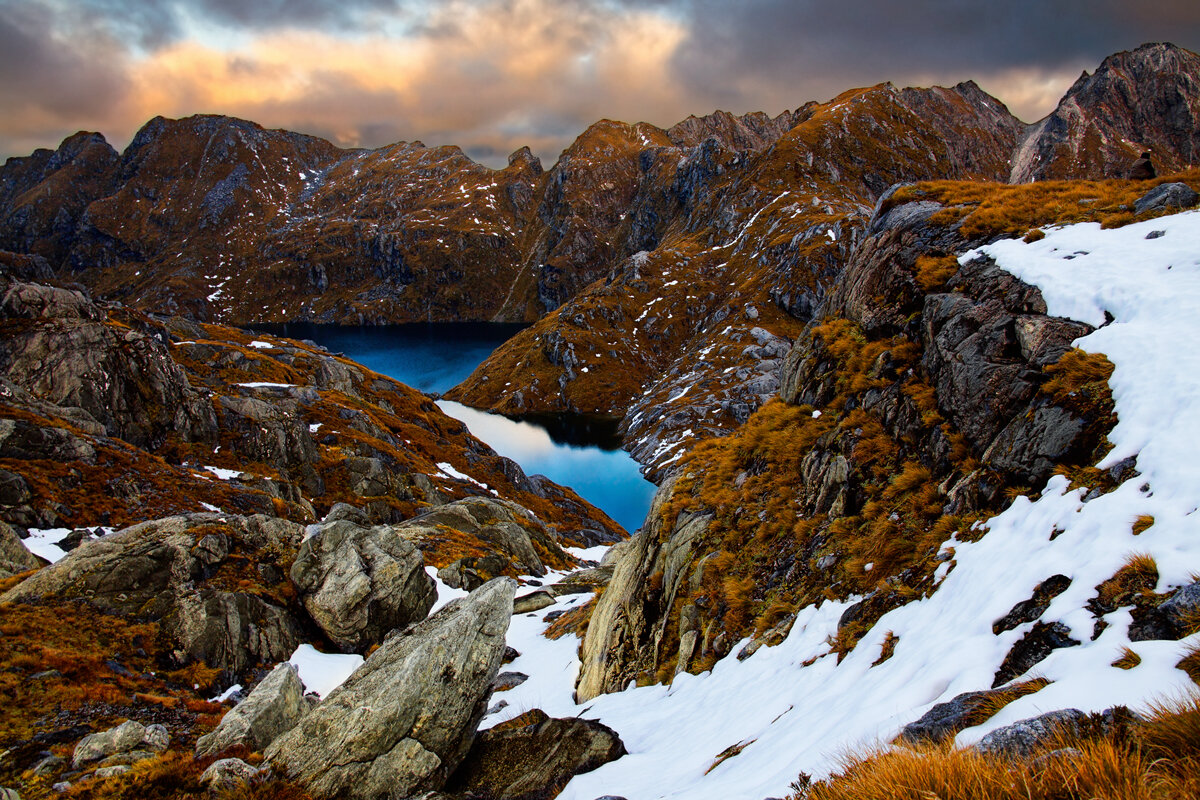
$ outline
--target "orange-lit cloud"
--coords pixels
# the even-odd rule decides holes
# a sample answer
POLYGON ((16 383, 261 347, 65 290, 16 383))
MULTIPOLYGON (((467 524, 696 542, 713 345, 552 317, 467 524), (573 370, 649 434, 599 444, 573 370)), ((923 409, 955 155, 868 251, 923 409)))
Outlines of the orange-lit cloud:
POLYGON ((692 113, 765 111, 772 114, 887 79, 899 85, 951 84, 971 78, 1029 122, 1048 113, 1082 68, 1094 69, 1106 54, 1160 37, 1190 48, 1200 47, 1200 7, 1180 0, 1065 0, 1060 4, 1023 0, 1002 4, 965 4, 955 0, 840 0, 836 3, 754 0, 731 4, 718 0, 472 0, 274 0, 260 4, 221 0, 0 0, 0 154, 23 154, 81 129, 100 130, 119 148, 151 117, 222 113, 329 138, 340 145, 375 147, 401 140, 457 145, 493 165, 524 144, 549 161, 589 124, 603 117, 668 126, 692 113))

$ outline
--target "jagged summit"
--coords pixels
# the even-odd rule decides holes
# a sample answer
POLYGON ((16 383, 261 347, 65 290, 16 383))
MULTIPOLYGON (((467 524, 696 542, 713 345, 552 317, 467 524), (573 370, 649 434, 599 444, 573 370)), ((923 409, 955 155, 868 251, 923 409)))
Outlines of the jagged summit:
POLYGON ((1107 57, 1093 75, 1083 72, 1050 115, 1030 127, 1014 158, 1009 181, 1015 183, 1054 178, 1082 178, 1125 177, 1130 164, 1142 151, 1151 150, 1162 172, 1174 172, 1200 162, 1200 144, 1195 135, 1200 126, 1200 55, 1168 43, 1153 43, 1107 57))

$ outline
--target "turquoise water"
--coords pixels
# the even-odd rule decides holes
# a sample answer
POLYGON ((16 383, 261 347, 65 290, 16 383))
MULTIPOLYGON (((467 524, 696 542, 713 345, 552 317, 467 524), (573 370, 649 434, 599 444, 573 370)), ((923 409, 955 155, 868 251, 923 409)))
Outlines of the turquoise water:
MULTIPOLYGON (((632 533, 641 526, 656 487, 642 477, 638 464, 624 451, 616 448, 614 428, 564 416, 550 429, 532 421, 517 421, 447 401, 438 401, 443 412, 464 422, 472 433, 502 455, 519 463, 527 474, 541 474, 562 485, 569 486, 632 533)), ((518 325, 459 323, 371 327, 295 324, 257 327, 265 332, 293 338, 308 339, 424 392, 443 393, 467 377, 493 350, 522 328, 518 325)))

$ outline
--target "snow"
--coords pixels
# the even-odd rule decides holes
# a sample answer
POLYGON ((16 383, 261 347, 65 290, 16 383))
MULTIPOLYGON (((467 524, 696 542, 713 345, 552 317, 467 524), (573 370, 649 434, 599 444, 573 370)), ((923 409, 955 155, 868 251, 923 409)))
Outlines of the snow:
POLYGON ((214 474, 219 480, 231 480, 236 478, 243 473, 239 470, 234 470, 212 466, 205 466, 202 468, 214 474))
POLYGON ((222 513, 221 509, 214 505, 201 501, 200 504, 204 509, 210 512, 218 513, 222 513))
POLYGON ((248 382, 246 383, 238 383, 234 385, 246 388, 294 388, 296 384, 267 382, 248 382))
POLYGON ((312 423, 308 427, 310 434, 317 433, 322 426, 323 423, 312 423))
POLYGON ((260 340, 254 340, 249 343, 250 347, 258 349, 270 349, 276 347, 268 342, 260 340))
POLYGON ((439 462, 435 464, 444 477, 466 481, 474 484, 496 495, 495 490, 491 489, 488 485, 460 471, 456 470, 453 466, 446 462, 439 462))
POLYGON ((295 666, 307 692, 315 692, 322 698, 346 680, 364 661, 363 656, 355 654, 334 654, 322 653, 310 644, 300 644, 289 658, 289 662, 295 666))
POLYGON ((68 528, 51 528, 49 529, 30 529, 28 538, 24 539, 23 543, 30 552, 52 563, 56 562, 65 556, 67 552, 58 547, 57 543, 71 533, 72 529, 68 528))
POLYGON ((241 692, 244 687, 240 684, 234 684, 223 692, 209 700, 209 702, 218 703, 222 703, 229 699, 235 694, 241 692))
POLYGON ((680 674, 672 685, 631 688, 576 705, 572 698, 579 640, 569 636, 554 642, 540 637, 546 614, 584 600, 572 595, 535 614, 514 617, 507 641, 523 655, 505 668, 531 675, 524 684, 494 696, 510 705, 484 720, 485 728, 536 706, 555 716, 584 715, 618 730, 630 755, 573 779, 560 796, 564 800, 588 800, 607 793, 631 799, 783 796, 801 770, 820 778, 833 770, 843 754, 888 741, 907 723, 962 692, 987 688, 1008 650, 1033 626, 1030 622, 996 636, 990 626, 1050 575, 1064 573, 1073 580, 1041 617, 1045 622, 1062 621, 1082 644, 1054 651, 1024 677, 1048 677, 1050 686, 1011 703, 985 724, 960 732, 958 744, 970 744, 1001 725, 1066 706, 1094 712, 1122 702, 1137 709, 1153 700, 1190 690, 1192 681, 1175 665, 1187 649, 1200 643, 1200 633, 1180 641, 1128 643, 1129 611, 1107 614, 1108 628, 1092 642, 1093 617, 1084 607, 1098 584, 1113 574, 1135 552, 1151 553, 1160 567, 1159 591, 1191 582, 1200 565, 1195 535, 1200 491, 1200 354, 1200 271, 1200 214, 1188 213, 1109 231, 1090 224, 1052 230, 1039 243, 1001 242, 984 248, 1002 267, 1041 287, 1051 313, 1102 324, 1107 310, 1115 320, 1076 343, 1086 350, 1105 353, 1117 367, 1110 382, 1120 421, 1109 436, 1115 446, 1106 464, 1137 453, 1139 476, 1088 502, 1059 475, 1049 480, 1036 501, 1023 496, 984 525, 988 532, 977 542, 951 542, 953 559, 937 571, 941 583, 934 595, 887 613, 839 665, 827 643, 849 601, 802 607, 789 637, 777 647, 764 647, 741 663, 732 654, 702 676, 680 674), (1130 671, 1109 666, 1127 645, 1143 659, 1130 671), (892 658, 873 667, 889 631, 899 637, 892 658), (1142 514, 1154 515, 1155 525, 1134 537, 1130 524, 1142 514), (723 749, 748 742, 743 750, 706 773, 723 749), (1163 230, 1162 238, 1144 240, 1150 230, 1163 230))

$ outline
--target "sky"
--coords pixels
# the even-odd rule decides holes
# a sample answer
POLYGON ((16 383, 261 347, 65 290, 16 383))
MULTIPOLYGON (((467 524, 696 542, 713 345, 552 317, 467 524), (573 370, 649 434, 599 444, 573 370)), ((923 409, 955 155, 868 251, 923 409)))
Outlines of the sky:
POLYGON ((950 85, 971 78, 1027 122, 1045 116, 1082 70, 1093 71, 1108 54, 1158 40, 1200 51, 1200 4, 1192 0, 746 0, 445 0, 0 0, 0 159, 55 145, 78 129, 99 131, 120 150, 150 118, 218 112, 326 138, 343 147, 376 147, 400 141, 458 145, 478 161, 499 167, 520 146, 529 146, 548 166, 586 126, 602 118, 669 126, 693 113, 763 111, 774 115, 812 100, 825 101, 847 89, 889 81, 902 86, 950 85))

